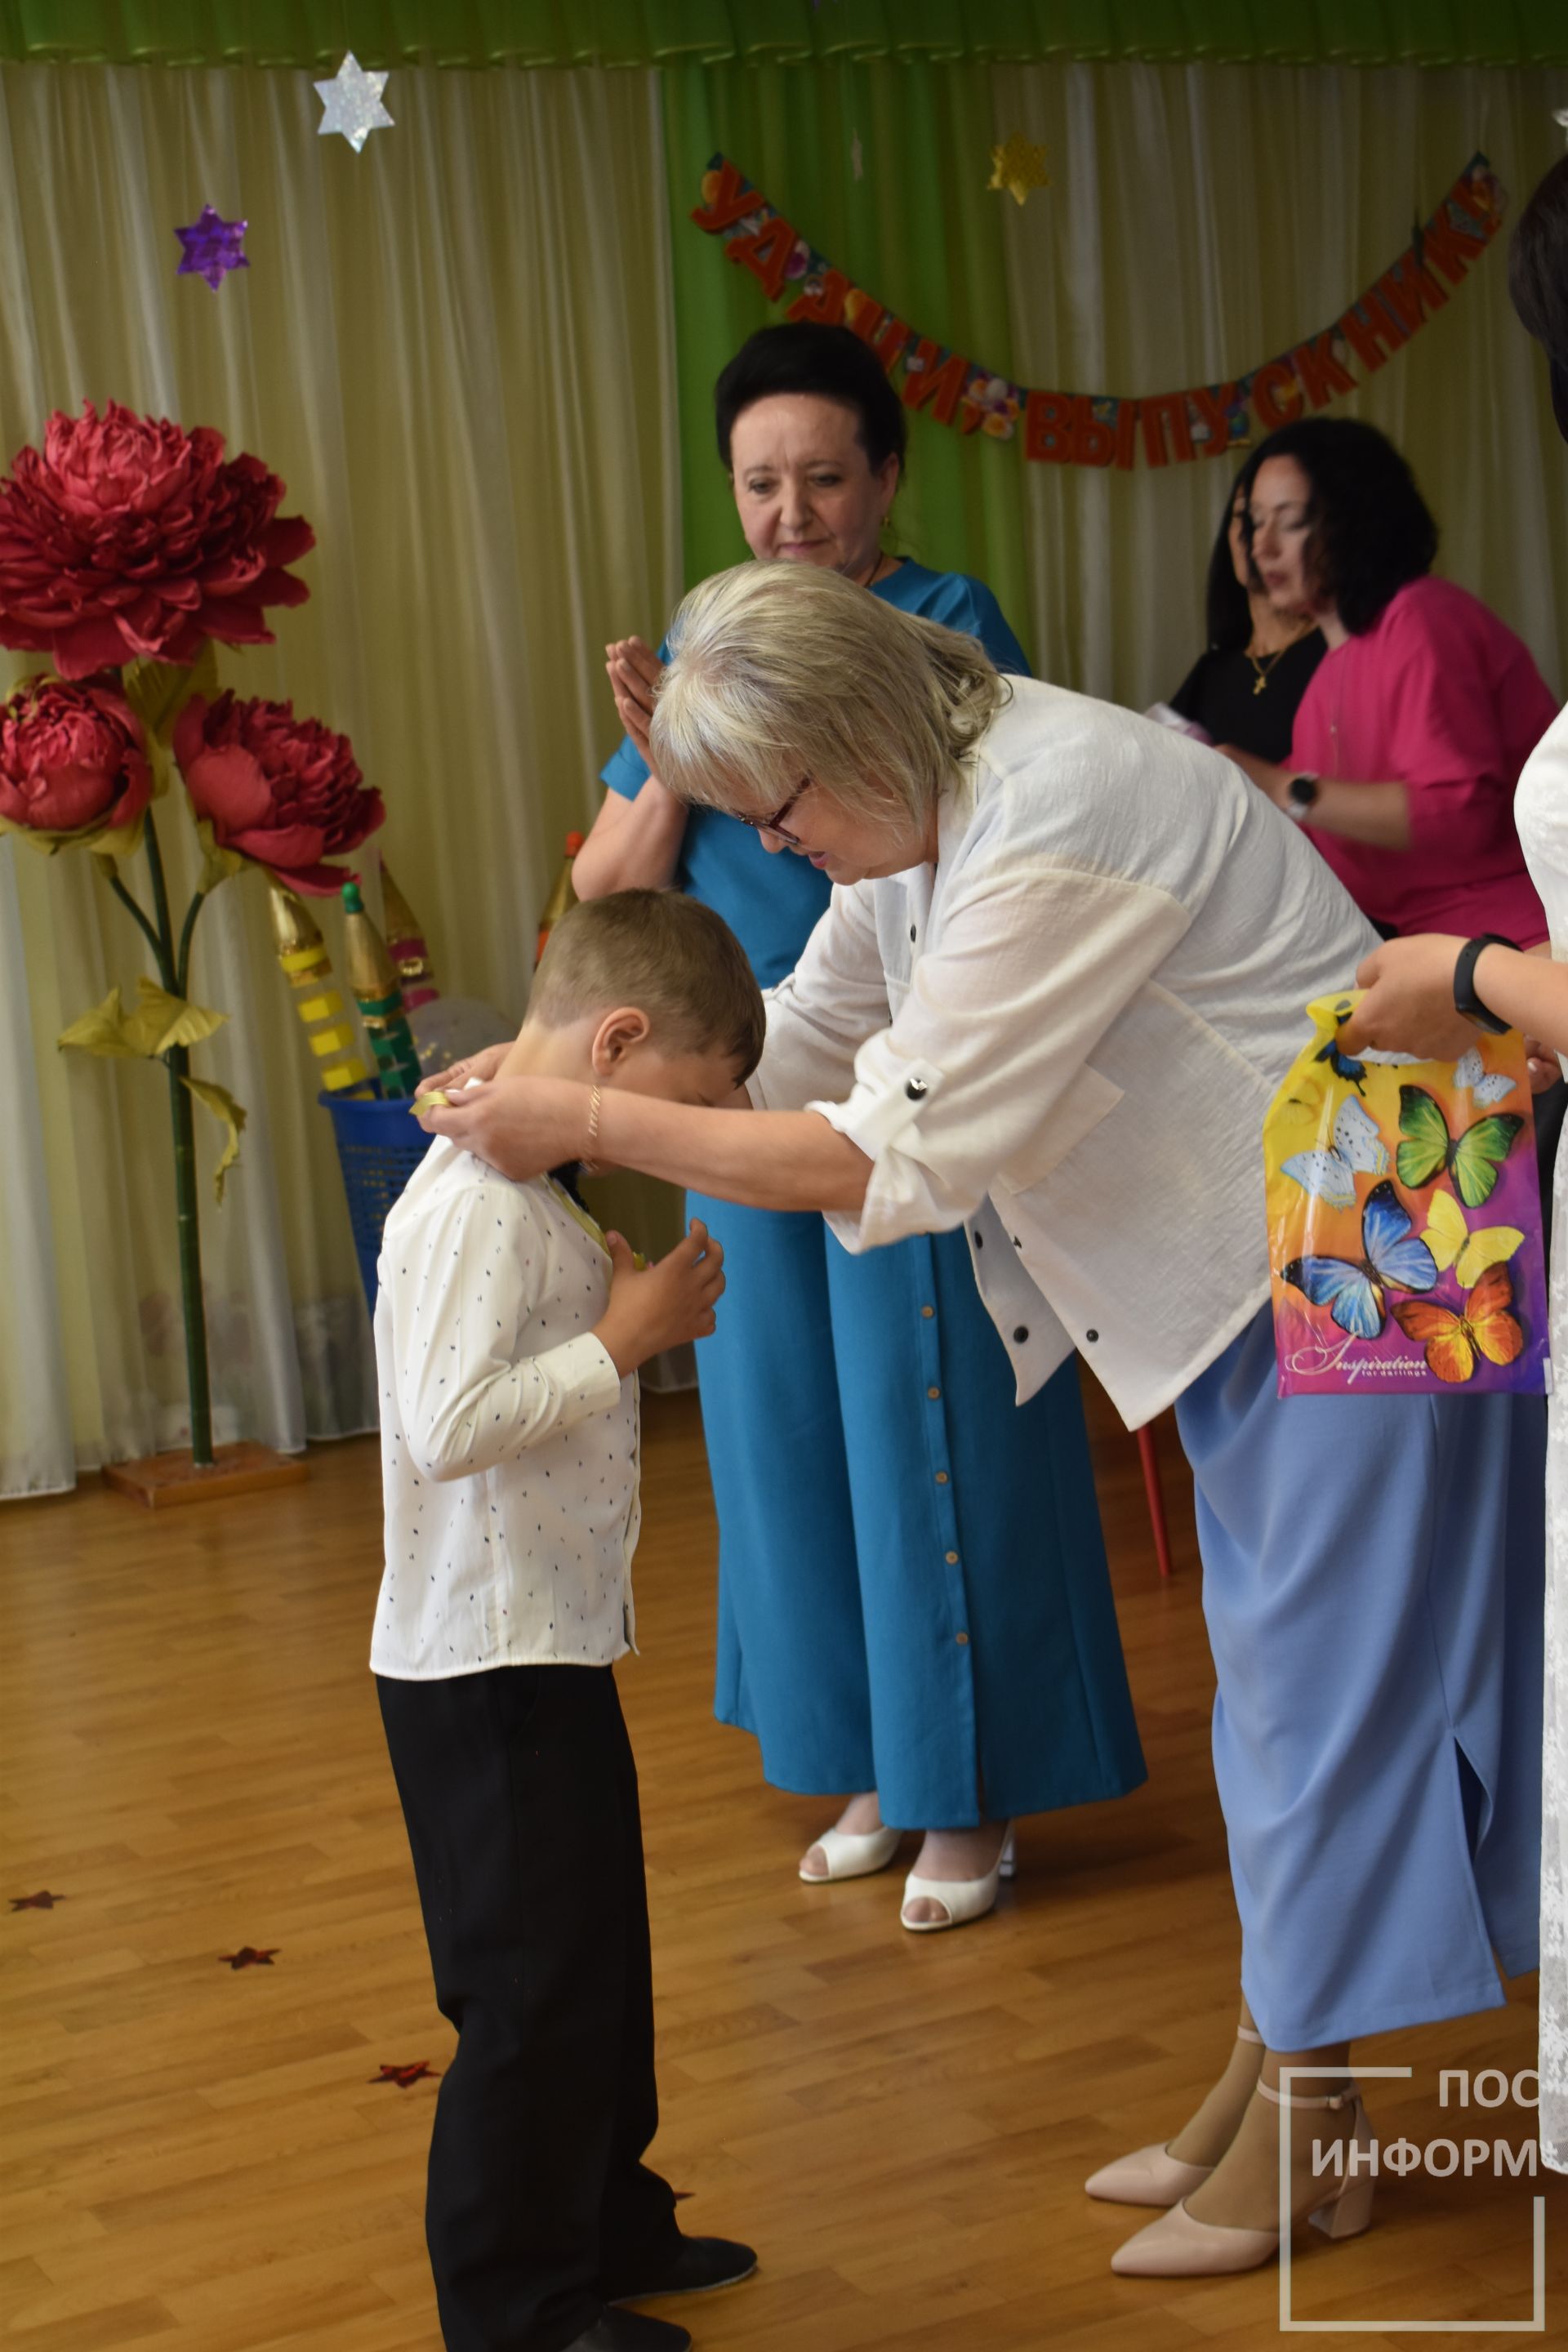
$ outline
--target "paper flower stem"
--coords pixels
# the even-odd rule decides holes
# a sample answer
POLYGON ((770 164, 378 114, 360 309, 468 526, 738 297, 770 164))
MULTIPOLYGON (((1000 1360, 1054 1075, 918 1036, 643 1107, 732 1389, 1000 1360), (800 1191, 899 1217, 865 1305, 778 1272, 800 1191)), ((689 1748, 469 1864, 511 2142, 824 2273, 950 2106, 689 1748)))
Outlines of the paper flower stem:
MULTIPOLYGON (((162 1055, 169 1078, 176 1194, 176 1224, 190 1406, 192 1459, 195 1467, 213 1466, 209 1371, 203 1295, 193 1098, 189 1087, 189 1048, 174 1045, 162 1055)), ((188 917, 178 953, 174 940, 164 875, 153 811, 148 808, 143 837, 156 918, 154 945, 164 986, 176 992, 180 967, 188 950, 194 914, 188 917)))
POLYGON ((162 943, 156 931, 138 901, 124 885, 117 872, 110 875, 110 887, 126 907, 149 941, 159 967, 159 975, 166 986, 170 977, 163 968, 162 943))
POLYGON ((188 1087, 189 1048, 175 1045, 163 1056, 168 1072, 175 1166, 177 1232, 190 1402, 193 1465, 202 1467, 213 1465, 209 1373, 202 1284, 193 1098, 188 1087))
POLYGON ((174 992, 183 997, 187 996, 193 936, 196 922, 205 902, 205 895, 199 891, 194 895, 184 920, 178 949, 174 992))

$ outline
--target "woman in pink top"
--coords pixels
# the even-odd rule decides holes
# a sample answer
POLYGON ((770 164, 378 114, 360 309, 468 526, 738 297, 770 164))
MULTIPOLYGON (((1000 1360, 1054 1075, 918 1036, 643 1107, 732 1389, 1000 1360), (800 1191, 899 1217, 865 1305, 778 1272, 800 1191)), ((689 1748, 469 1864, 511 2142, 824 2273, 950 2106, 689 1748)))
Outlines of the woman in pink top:
POLYGON ((1252 559, 1277 608, 1314 612, 1329 647, 1298 707, 1289 763, 1279 767, 1225 746, 1258 785, 1304 827, 1361 908, 1388 936, 1407 932, 1496 933, 1526 949, 1545 940, 1548 929, 1514 829, 1512 796, 1524 760, 1556 715, 1556 704, 1524 643, 1468 591, 1430 575, 1438 532, 1405 459, 1381 432, 1360 421, 1315 417, 1284 427, 1260 445, 1241 477, 1252 559))

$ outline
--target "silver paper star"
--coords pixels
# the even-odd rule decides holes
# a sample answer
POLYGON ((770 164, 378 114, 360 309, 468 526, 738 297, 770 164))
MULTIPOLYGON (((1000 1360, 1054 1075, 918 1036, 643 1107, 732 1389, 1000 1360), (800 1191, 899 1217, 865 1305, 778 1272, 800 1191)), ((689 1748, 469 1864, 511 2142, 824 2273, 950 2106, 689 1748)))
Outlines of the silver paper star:
POLYGON ((381 101, 388 75, 387 71, 365 72, 350 51, 333 79, 313 84, 326 109, 319 128, 319 136, 339 131, 357 153, 362 151, 372 129, 394 127, 394 121, 381 101))
POLYGON ((1553 121, 1568 134, 1568 109, 1554 110, 1552 117, 1553 121))

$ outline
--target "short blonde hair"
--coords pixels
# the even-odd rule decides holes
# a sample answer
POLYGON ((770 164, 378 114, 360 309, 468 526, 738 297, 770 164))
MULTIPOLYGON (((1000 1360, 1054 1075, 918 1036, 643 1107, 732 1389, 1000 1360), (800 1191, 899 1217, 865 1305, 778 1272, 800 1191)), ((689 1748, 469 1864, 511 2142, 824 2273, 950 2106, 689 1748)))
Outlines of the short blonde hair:
POLYGON ((1007 698, 1008 688, 975 639, 911 616, 828 569, 777 561, 747 562, 710 578, 690 592, 677 612, 650 730, 653 768, 678 799, 754 818, 782 807, 807 779, 858 813, 886 815, 889 797, 922 823, 1007 698))
POLYGON ((750 1076, 760 1062, 765 1036, 765 1014, 758 984, 735 933, 713 909, 676 891, 640 889, 616 893, 573 906, 553 926, 528 1001, 528 1019, 556 1029, 585 1015, 629 1004, 648 1015, 655 1046, 668 1055, 721 1053, 739 1065, 738 1082, 750 1076))

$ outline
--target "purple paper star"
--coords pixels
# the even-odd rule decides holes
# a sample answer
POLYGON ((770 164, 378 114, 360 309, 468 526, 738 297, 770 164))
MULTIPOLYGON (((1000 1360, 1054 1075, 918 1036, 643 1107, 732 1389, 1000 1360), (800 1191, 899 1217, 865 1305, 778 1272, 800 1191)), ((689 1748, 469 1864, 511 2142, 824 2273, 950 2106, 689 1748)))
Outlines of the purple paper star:
POLYGON ((211 205, 205 205, 195 223, 174 230, 185 250, 176 274, 194 274, 204 278, 215 292, 227 270, 249 266, 247 257, 239 249, 249 225, 243 219, 226 223, 211 205))

